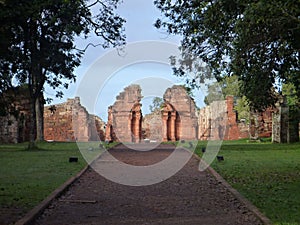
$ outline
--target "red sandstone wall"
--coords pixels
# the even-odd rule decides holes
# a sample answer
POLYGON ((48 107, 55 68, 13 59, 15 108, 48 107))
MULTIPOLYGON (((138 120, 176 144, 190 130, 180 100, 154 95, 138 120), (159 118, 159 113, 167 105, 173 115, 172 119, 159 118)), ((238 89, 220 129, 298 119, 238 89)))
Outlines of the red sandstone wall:
POLYGON ((161 141, 163 137, 162 136, 162 116, 160 111, 156 111, 152 113, 144 116, 142 125, 143 129, 143 139, 148 139, 157 141, 161 141))
MULTIPOLYGON (((119 140, 115 134, 115 128, 120 136, 126 141, 132 141, 134 136, 141 138, 141 114, 137 116, 140 111, 141 90, 138 86, 125 88, 124 92, 120 93, 115 103, 110 109, 108 122, 106 128, 106 139, 104 131, 104 123, 99 117, 89 114, 85 108, 81 105, 79 98, 71 99, 64 103, 55 105, 55 110, 50 110, 50 106, 46 106, 44 110, 44 130, 45 140, 64 141, 72 141, 111 140, 119 140), (137 118, 140 121, 132 121, 137 118)), ((181 86, 174 86, 166 91, 164 98, 174 109, 179 115, 179 119, 175 119, 175 136, 181 139, 198 139, 203 140, 224 138, 224 140, 234 140, 242 138, 248 138, 250 133, 257 129, 258 137, 270 137, 272 133, 272 109, 268 109, 262 113, 256 113, 257 121, 256 125, 241 122, 237 121, 237 116, 234 110, 234 100, 232 96, 228 96, 224 101, 215 102, 199 111, 198 120, 196 113, 195 105, 193 101, 186 93, 181 86)), ((18 119, 12 116, 6 117, 0 117, 0 143, 15 143, 29 140, 29 109, 30 105, 26 94, 19 94, 14 104, 20 112, 18 119)), ((163 126, 161 111, 156 121, 145 120, 144 131, 144 137, 156 140, 162 138, 163 126), (155 130, 157 134, 153 135, 155 130), (157 126, 161 123, 161 127, 157 126)), ((167 118, 168 134, 171 137, 171 118, 167 118)))
POLYGON ((226 100, 217 101, 213 102, 208 106, 204 108, 199 110, 199 140, 217 140, 221 139, 226 140, 236 140, 240 138, 244 138, 248 132, 245 133, 245 127, 237 122, 237 115, 234 109, 234 100, 233 96, 227 96, 226 100), (244 129, 242 132, 241 129, 242 128, 244 129))
POLYGON ((108 112, 108 122, 107 122, 105 139, 108 141, 114 140, 112 141, 131 142, 140 142, 142 134, 142 127, 141 125, 142 121, 141 106, 140 101, 142 97, 141 93, 141 89, 139 85, 130 85, 123 90, 116 98, 115 103, 109 107, 108 112))
POLYGON ((100 118, 94 115, 90 115, 84 107, 80 104, 80 100, 77 96, 75 99, 68 99, 67 102, 53 106, 49 106, 45 107, 44 112, 44 134, 45 140, 62 141, 93 141, 104 140, 104 124, 100 118))
POLYGON ((223 140, 237 140, 243 138, 248 138, 256 132, 257 132, 258 138, 265 137, 270 137, 272 132, 272 109, 270 108, 262 113, 257 113, 254 115, 257 120, 256 126, 250 118, 250 124, 246 124, 245 122, 241 122, 237 120, 237 115, 234 109, 234 100, 233 96, 227 96, 225 101, 217 101, 212 103, 208 106, 202 109, 200 109, 198 122, 199 126, 199 134, 198 138, 201 140, 206 140, 211 139, 215 140, 220 138, 220 132, 217 127, 226 127, 223 140))
MULTIPOLYGON (((196 106, 193 99, 188 95, 184 87, 179 85, 175 85, 166 90, 163 97, 166 104, 170 104, 174 109, 175 113, 177 114, 175 118, 169 118, 168 121, 171 125, 171 129, 167 122, 167 127, 166 129, 172 131, 173 122, 170 120, 175 120, 175 135, 177 140, 196 140, 198 135, 197 136, 198 128, 198 120, 196 112, 196 106)), ((168 117, 165 115, 162 120, 164 120, 168 117)), ((166 110, 171 110, 170 113, 172 114, 171 109, 166 110)), ((163 138, 166 139, 166 137, 163 138)))

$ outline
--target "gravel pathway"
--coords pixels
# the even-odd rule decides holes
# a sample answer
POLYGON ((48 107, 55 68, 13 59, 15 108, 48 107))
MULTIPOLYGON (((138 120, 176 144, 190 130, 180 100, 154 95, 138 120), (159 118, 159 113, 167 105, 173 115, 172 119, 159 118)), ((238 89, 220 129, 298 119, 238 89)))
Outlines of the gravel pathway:
MULTIPOLYGON (((129 186, 115 183, 102 177, 92 169, 88 169, 60 198, 55 200, 41 215, 33 224, 39 225, 62 225, 77 224, 92 225, 105 224, 109 225, 130 224, 157 224, 172 225, 176 224, 235 225, 251 225, 262 224, 252 212, 242 203, 225 187, 219 182, 208 171, 200 172, 198 170, 199 161, 196 157, 192 157, 188 162, 178 173, 166 180, 156 184, 145 186, 129 186)), ((171 145, 159 145, 155 150, 147 151, 138 151, 130 150, 123 145, 119 145, 109 151, 114 157, 128 164, 139 166, 151 165, 160 161, 168 157, 175 148, 171 145)), ((109 166, 114 170, 114 164, 112 161, 109 166)), ((183 154, 189 154, 186 150, 181 150, 183 154)), ((94 165, 102 163, 97 160, 94 165)), ((108 157, 104 154, 101 158, 108 157)))

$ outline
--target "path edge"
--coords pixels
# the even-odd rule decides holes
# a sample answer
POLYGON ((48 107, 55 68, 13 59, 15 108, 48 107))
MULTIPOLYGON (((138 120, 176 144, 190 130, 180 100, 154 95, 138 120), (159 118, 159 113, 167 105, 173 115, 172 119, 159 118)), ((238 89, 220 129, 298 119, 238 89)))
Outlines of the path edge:
POLYGON ((27 213, 13 225, 28 225, 32 223, 37 217, 41 215, 41 214, 52 202, 63 194, 68 188, 86 172, 90 167, 89 163, 80 171, 77 174, 70 178, 60 186, 56 189, 41 202, 27 213))
POLYGON ((193 154, 199 161, 200 162, 206 164, 207 168, 208 171, 215 177, 217 181, 226 187, 238 200, 242 203, 265 225, 272 225, 272 224, 271 220, 262 213, 256 206, 243 196, 227 182, 224 178, 209 165, 197 155, 194 152, 193 154))
MULTIPOLYGON (((100 156, 96 157, 92 162, 88 164, 80 171, 77 174, 70 178, 64 183, 56 189, 41 202, 27 213, 20 219, 13 225, 29 225, 40 216, 45 209, 56 199, 60 197, 63 193, 67 191, 67 189, 85 173, 91 167, 90 165, 100 156)), ((121 143, 117 143, 116 145, 111 148, 118 146, 121 143)), ((109 150, 107 148, 104 152, 109 150)))

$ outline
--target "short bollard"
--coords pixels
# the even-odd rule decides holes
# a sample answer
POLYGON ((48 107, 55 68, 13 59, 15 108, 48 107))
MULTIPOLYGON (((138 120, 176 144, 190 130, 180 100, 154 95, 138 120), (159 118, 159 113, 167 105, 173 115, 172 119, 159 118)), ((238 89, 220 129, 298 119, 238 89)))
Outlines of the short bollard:
POLYGON ((70 164, 72 162, 78 162, 78 157, 71 156, 70 158, 69 156, 69 160, 70 164))

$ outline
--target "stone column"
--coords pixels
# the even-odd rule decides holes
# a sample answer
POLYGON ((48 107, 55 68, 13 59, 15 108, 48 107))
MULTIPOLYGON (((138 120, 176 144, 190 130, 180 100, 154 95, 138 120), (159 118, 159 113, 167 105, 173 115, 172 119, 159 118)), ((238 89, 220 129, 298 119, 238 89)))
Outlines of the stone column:
POLYGON ((177 140, 181 140, 181 124, 179 116, 177 116, 175 122, 175 137, 177 140))
POLYGON ((258 128, 259 130, 258 117, 258 113, 253 111, 253 110, 250 111, 250 115, 249 132, 250 140, 257 140, 259 139, 259 135, 258 128))
POLYGON ((112 133, 113 116, 112 111, 113 113, 112 109, 112 106, 109 106, 108 111, 108 119, 105 131, 105 141, 111 141, 112 139, 111 133, 112 133))
POLYGON ((171 133, 170 131, 170 137, 171 141, 176 141, 175 132, 175 127, 176 123, 175 125, 176 117, 176 112, 172 112, 171 115, 170 121, 171 119, 170 128, 171 133))
POLYGON ((106 126, 105 133, 105 141, 111 141, 111 127, 108 123, 106 126))
POLYGON ((134 119, 135 119, 134 128, 134 135, 135 143, 139 143, 140 141, 140 124, 141 114, 140 112, 136 112, 136 115, 134 119))
POLYGON ((162 131, 164 132, 162 132, 163 136, 162 141, 168 141, 168 137, 167 132, 168 131, 167 128, 168 112, 162 112, 162 117, 163 127, 162 131))

